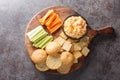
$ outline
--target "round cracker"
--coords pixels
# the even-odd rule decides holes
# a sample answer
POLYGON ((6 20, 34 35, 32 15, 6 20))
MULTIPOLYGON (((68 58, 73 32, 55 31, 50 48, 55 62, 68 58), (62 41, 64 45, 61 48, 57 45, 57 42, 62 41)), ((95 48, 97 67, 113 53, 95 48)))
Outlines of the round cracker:
POLYGON ((61 67, 57 69, 58 72, 62 74, 66 74, 69 73, 69 72, 71 68, 72 67, 65 65, 61 65, 63 66, 59 66, 61 67))
POLYGON ((40 71, 46 71, 50 69, 47 67, 45 62, 39 64, 35 64, 35 67, 40 71))
POLYGON ((47 53, 47 54, 55 56, 53 55, 55 55, 59 52, 61 48, 59 44, 60 43, 58 43, 54 41, 50 42, 49 42, 46 47, 45 49, 47 53))
POLYGON ((38 49, 34 51, 31 56, 32 61, 36 64, 38 64, 46 61, 47 55, 46 51, 41 49, 38 49))
POLYGON ((60 59, 60 55, 52 56, 53 55, 48 55, 46 62, 46 64, 48 67, 49 68, 53 70, 58 69, 62 64, 61 60, 60 59))
POLYGON ((72 53, 68 52, 64 51, 66 52, 62 52, 60 56, 60 60, 61 60, 63 65, 67 65, 72 66, 74 62, 75 57, 74 57, 72 53))

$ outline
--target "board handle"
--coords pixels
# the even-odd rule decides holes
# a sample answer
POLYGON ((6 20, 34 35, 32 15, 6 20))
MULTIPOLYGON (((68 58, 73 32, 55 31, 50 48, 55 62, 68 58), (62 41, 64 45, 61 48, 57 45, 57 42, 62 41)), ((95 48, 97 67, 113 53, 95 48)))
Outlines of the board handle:
POLYGON ((91 40, 98 35, 103 35, 108 36, 113 34, 114 33, 114 29, 112 27, 106 26, 108 27, 104 27, 97 30, 95 30, 90 27, 88 29, 87 35, 89 36, 91 40))
POLYGON ((103 28, 97 30, 97 34, 100 35, 107 35, 105 36, 110 35, 114 33, 114 29, 112 27, 108 26, 107 27, 103 27, 103 28))

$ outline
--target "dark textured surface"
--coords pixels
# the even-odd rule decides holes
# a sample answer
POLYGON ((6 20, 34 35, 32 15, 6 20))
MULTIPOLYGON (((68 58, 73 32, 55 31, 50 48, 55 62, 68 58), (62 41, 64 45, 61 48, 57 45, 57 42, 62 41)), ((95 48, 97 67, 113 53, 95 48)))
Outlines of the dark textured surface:
POLYGON ((120 0, 0 0, 0 80, 120 80, 120 0), (100 28, 103 26, 107 25, 111 25, 115 30, 116 34, 116 36, 105 37, 103 36, 96 37, 92 43, 90 56, 88 56, 86 64, 84 68, 68 75, 61 76, 55 75, 43 74, 45 73, 40 72, 35 69, 26 52, 24 41, 24 35, 26 26, 33 15, 34 15, 39 11, 47 7, 51 6, 55 6, 56 5, 60 5, 69 7, 73 9, 86 18, 90 26, 95 29, 100 28))

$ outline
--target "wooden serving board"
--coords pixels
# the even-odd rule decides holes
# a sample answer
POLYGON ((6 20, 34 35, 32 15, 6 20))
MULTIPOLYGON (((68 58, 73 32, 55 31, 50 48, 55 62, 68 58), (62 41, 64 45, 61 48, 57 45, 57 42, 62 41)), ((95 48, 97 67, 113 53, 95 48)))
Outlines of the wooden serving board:
MULTIPOLYGON (((25 42, 26 48, 29 56, 31 57, 31 53, 32 54, 35 49, 36 51, 36 48, 32 46, 32 44, 28 38, 28 35, 27 37, 26 33, 32 30, 41 24, 40 23, 38 20, 39 19, 44 15, 45 15, 46 12, 50 9, 52 9, 59 15, 63 22, 64 22, 64 20, 68 17, 72 15, 80 15, 78 13, 71 9, 67 7, 60 6, 57 6, 53 7, 47 8, 37 13, 30 21, 27 26, 25 34, 25 42)), ((101 29, 95 30, 94 30, 88 26, 87 34, 86 35, 90 38, 90 42, 96 35, 100 34, 107 35, 112 34, 114 30, 113 29, 112 27, 105 27, 101 29)), ((85 59, 85 57, 83 57, 79 59, 79 63, 73 65, 70 72, 72 72, 80 68, 81 68, 84 63, 85 59)), ((45 72, 53 74, 58 74, 58 72, 57 71, 49 70, 45 72)), ((56 37, 62 29, 60 29, 57 31, 56 32, 53 36, 56 37)))

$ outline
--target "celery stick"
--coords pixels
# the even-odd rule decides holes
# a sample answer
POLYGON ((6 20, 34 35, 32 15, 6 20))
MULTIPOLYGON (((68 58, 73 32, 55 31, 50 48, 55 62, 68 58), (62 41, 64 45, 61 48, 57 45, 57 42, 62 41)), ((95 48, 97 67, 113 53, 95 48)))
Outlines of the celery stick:
POLYGON ((52 36, 51 39, 47 42, 46 43, 46 44, 42 46, 42 49, 44 49, 48 43, 52 41, 52 36))
POLYGON ((53 37, 51 36, 47 36, 46 39, 38 46, 41 48, 53 37))
POLYGON ((39 42, 39 41, 47 36, 47 33, 44 33, 40 34, 38 38, 37 38, 32 42, 36 43, 39 42))
POLYGON ((33 43, 38 43, 40 40, 41 39, 45 38, 47 35, 48 34, 44 32, 44 33, 37 35, 33 40, 32 39, 33 43))
POLYGON ((38 47, 39 47, 39 45, 43 42, 45 42, 43 41, 47 39, 46 38, 47 36, 38 42, 33 44, 33 46, 38 47))
POLYGON ((44 32, 45 32, 42 28, 40 31, 39 29, 39 33, 38 31, 34 36, 31 37, 31 40, 33 43, 34 39, 36 39, 36 37, 43 33, 44 32))
POLYGON ((26 34, 29 36, 33 35, 36 31, 42 28, 42 27, 39 26, 35 28, 26 34))
POLYGON ((39 47, 35 44, 32 45, 37 48, 39 47))
POLYGON ((41 34, 45 34, 46 33, 47 35, 47 32, 43 30, 40 31, 40 32, 35 35, 35 36, 31 38, 31 40, 33 43, 35 39, 36 41, 37 37, 38 39, 41 34))
POLYGON ((39 33, 39 30, 43 29, 42 26, 39 26, 29 32, 27 34, 30 40, 38 31, 39 33))

